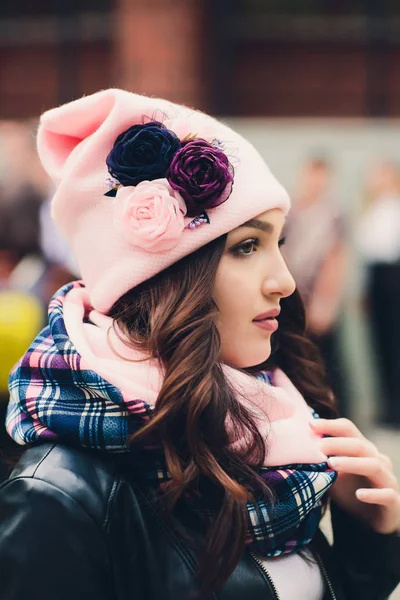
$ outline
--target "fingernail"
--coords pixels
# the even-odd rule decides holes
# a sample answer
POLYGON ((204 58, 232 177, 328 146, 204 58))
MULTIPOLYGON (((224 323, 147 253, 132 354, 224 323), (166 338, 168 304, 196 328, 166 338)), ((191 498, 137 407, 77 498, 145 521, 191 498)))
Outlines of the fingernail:
POLYGON ((329 463, 331 467, 335 468, 338 464, 338 460, 335 458, 328 458, 328 463, 329 463))

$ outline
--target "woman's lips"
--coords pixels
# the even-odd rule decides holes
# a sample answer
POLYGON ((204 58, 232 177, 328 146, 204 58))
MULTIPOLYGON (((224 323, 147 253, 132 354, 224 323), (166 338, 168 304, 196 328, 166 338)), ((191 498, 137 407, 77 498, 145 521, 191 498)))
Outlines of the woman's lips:
POLYGON ((279 326, 277 319, 273 317, 270 317, 265 319, 259 320, 253 320, 253 323, 260 328, 265 330, 268 331, 273 332, 277 330, 279 326))

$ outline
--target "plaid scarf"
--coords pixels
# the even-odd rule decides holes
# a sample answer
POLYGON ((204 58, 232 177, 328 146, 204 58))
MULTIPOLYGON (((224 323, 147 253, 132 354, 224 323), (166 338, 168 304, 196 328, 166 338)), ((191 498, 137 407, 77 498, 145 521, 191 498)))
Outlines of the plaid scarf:
MULTIPOLYGON (((152 417, 155 405, 122 391, 89 368, 68 335, 64 320, 64 304, 66 295, 72 290, 83 287, 81 281, 66 285, 54 296, 49 306, 49 324, 37 337, 9 376, 10 402, 8 407, 6 423, 10 436, 20 444, 44 441, 58 441, 109 452, 130 453, 135 462, 137 452, 129 447, 129 437, 152 417)), ((289 464, 262 467, 259 472, 277 499, 273 502, 263 497, 248 503, 248 542, 253 552, 268 557, 294 552, 311 541, 319 525, 321 514, 321 498, 336 479, 337 474, 325 462, 314 464, 289 464)), ((147 453, 142 450, 137 456, 137 461, 145 465, 146 477, 160 484, 170 479, 162 454, 147 453)), ((269 386, 267 373, 261 373, 260 378, 269 386)), ((88 323, 90 311, 85 311, 84 321, 88 323)))

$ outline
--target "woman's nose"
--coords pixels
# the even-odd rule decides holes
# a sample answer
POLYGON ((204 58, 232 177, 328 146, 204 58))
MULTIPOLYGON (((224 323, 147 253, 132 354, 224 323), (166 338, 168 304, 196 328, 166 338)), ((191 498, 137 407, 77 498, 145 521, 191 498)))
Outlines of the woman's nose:
POLYGON ((296 283, 287 266, 282 256, 281 255, 275 264, 275 268, 269 272, 269 273, 265 278, 263 284, 263 293, 267 295, 276 294, 282 297, 288 297, 296 290, 296 283))

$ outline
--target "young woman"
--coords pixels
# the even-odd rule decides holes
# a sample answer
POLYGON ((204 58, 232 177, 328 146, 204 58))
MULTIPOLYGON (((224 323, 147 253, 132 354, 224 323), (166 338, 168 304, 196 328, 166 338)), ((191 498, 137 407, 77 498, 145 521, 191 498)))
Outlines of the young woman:
POLYGON ((338 418, 313 348, 305 336, 302 304, 280 252, 289 199, 254 148, 232 130, 203 114, 156 99, 150 99, 119 90, 104 90, 43 114, 37 143, 43 164, 58 186, 53 201, 53 217, 73 249, 84 280, 62 287, 49 305, 49 322, 11 374, 7 429, 16 442, 28 446, 8 480, 0 487, 0 599, 137 600, 208 598, 227 600, 387 598, 400 579, 400 501, 391 464, 350 421, 338 418), (330 547, 318 526, 330 498, 334 543, 330 547))

